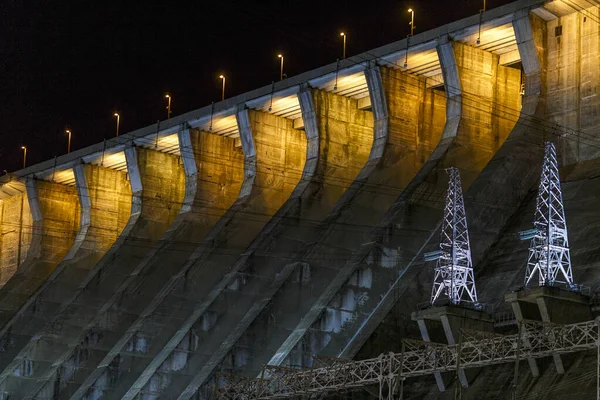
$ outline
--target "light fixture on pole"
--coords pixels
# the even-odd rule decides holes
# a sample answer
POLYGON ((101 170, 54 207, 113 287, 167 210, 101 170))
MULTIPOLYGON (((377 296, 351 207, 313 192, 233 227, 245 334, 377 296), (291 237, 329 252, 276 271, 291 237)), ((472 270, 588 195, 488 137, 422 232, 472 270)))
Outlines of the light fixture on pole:
POLYGON ((411 21, 409 24, 411 28, 410 31, 410 36, 413 36, 414 34, 415 27, 414 24, 414 17, 415 13, 413 9, 409 7, 408 12, 412 13, 411 14, 411 21))
POLYGON ((478 46, 481 42, 481 34, 482 18, 483 14, 486 10, 486 0, 484 0, 483 3, 483 7, 479 12, 479 18, 478 37, 476 43, 478 46))
POLYGON ((171 115, 171 99, 172 99, 170 95, 168 94, 164 96, 168 99, 168 104, 166 108, 167 110, 167 119, 169 119, 171 115))
POLYGON ((343 59, 347 58, 346 57, 346 45, 347 35, 343 32, 341 32, 340 35, 341 36, 343 37, 343 59))
POLYGON ((21 148, 23 151, 23 168, 27 167, 26 166, 27 149, 26 146, 21 146, 21 148))
POLYGON ((68 143, 67 154, 71 153, 70 152, 71 135, 72 135, 71 131, 68 129, 66 129, 65 132, 66 133, 68 134, 68 143))
POLYGON ((118 138, 119 134, 120 117, 120 115, 118 113, 114 113, 114 116, 117 118, 116 123, 116 135, 118 138))
POLYGON ((219 77, 222 81, 222 101, 224 100, 225 96, 225 85, 226 79, 224 75, 220 75, 219 77))
POLYGON ((278 54, 278 56, 276 57, 280 58, 280 80, 284 79, 283 78, 284 59, 284 58, 282 54, 278 54))

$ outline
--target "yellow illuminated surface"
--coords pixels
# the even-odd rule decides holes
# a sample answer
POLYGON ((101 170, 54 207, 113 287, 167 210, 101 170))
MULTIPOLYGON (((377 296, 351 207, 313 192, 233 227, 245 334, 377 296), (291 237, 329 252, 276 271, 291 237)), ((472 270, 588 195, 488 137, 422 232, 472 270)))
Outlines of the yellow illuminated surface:
POLYGON ((292 119, 299 118, 301 114, 300 106, 298 98, 296 94, 283 97, 274 96, 271 103, 270 99, 262 103, 260 107, 256 108, 257 110, 265 112, 269 112, 273 114, 279 116, 292 119), (269 105, 272 109, 269 111, 269 105))
POLYGON ((482 27, 480 35, 477 27, 471 27, 465 36, 461 37, 459 41, 466 44, 477 47, 495 54, 500 55, 517 49, 516 38, 512 24, 511 23, 489 28, 484 25, 482 27), (480 37, 480 43, 477 45, 477 38, 480 37))
POLYGON ((235 137, 239 136, 236 117, 234 114, 229 116, 221 117, 214 116, 212 123, 212 133, 219 135, 231 137, 235 137))
POLYGON ((2 199, 18 194, 25 192, 25 186, 23 182, 17 181, 12 181, 0 186, 0 199, 2 199))
MULTIPOLYGON (((69 185, 75 184, 75 177, 74 173, 72 169, 67 169, 65 170, 58 170, 54 172, 54 182, 69 185)), ((47 180, 52 180, 52 173, 49 175, 44 178, 47 180)))
POLYGON ((336 93, 342 95, 353 97, 363 97, 368 94, 368 90, 366 80, 363 72, 350 75, 338 77, 337 84, 337 88, 336 93))
POLYGON ((368 90, 366 80, 363 71, 357 71, 352 73, 348 73, 345 71, 340 71, 336 79, 335 74, 330 74, 324 82, 322 79, 320 83, 310 82, 316 87, 322 90, 333 92, 336 94, 351 97, 357 99, 368 96, 368 90))
POLYGON ((166 152, 173 154, 180 155, 179 146, 179 142, 177 134, 171 134, 171 135, 160 137, 158 141, 157 148, 159 151, 166 152))
POLYGON ((126 160, 124 152, 117 152, 119 153, 107 154, 105 153, 103 161, 101 157, 95 160, 92 164, 100 165, 101 161, 103 167, 107 168, 120 169, 126 168, 126 160))

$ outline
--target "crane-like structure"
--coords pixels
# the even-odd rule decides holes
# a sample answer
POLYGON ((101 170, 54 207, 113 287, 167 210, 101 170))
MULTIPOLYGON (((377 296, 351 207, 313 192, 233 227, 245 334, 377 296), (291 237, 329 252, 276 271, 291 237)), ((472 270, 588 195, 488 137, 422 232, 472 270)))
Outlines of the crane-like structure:
POLYGON ((530 287, 534 281, 537 274, 539 286, 549 286, 564 285, 571 289, 575 286, 573 281, 566 222, 555 147, 553 143, 546 141, 545 152, 537 199, 534 224, 525 277, 525 287, 530 287))
POLYGON ((474 278, 466 216, 459 172, 457 168, 452 167, 448 169, 449 179, 442 225, 439 256, 435 269, 434 280, 431 298, 432 305, 443 295, 447 296, 452 304, 459 304, 463 302, 477 303, 477 295, 474 278))

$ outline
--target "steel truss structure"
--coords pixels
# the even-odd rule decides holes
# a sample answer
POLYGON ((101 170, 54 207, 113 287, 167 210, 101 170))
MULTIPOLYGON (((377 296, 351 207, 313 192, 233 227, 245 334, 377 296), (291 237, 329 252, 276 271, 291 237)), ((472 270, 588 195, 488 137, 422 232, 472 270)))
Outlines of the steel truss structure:
POLYGON ((214 398, 230 400, 292 398, 300 396, 322 395, 333 392, 342 392, 372 385, 379 385, 379 399, 391 399, 402 389, 404 379, 432 374, 434 372, 454 372, 463 368, 482 367, 528 359, 595 349, 598 345, 600 326, 600 319, 569 325, 560 325, 525 320, 519 325, 519 334, 503 335, 491 333, 462 331, 462 339, 459 344, 453 345, 407 340, 403 340, 403 352, 383 354, 376 358, 357 361, 345 361, 333 362, 324 367, 301 371, 278 367, 266 367, 261 379, 247 379, 221 374, 217 378, 218 385, 214 389, 214 398))
POLYGON ((525 287, 530 287, 536 274, 538 275, 538 282, 540 286, 561 284, 574 289, 566 222, 555 147, 553 143, 546 141, 545 152, 535 212, 534 229, 535 234, 531 241, 525 277, 525 287))
POLYGON ((440 249, 439 256, 435 270, 431 299, 431 305, 443 294, 448 297, 452 304, 459 304, 465 302, 477 303, 477 295, 474 278, 466 216, 460 177, 458 169, 453 167, 448 169, 449 181, 446 198, 440 243, 440 249))

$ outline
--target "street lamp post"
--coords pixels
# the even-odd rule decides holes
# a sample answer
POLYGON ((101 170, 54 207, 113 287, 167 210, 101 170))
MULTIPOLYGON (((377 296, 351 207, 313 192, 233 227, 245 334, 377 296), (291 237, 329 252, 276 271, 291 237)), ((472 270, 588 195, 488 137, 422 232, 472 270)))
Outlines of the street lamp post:
POLYGON ((413 9, 411 8, 407 11, 411 13, 411 22, 408 24, 411 26, 410 35, 411 36, 415 35, 414 34, 415 27, 414 24, 414 17, 415 13, 413 9))
POLYGON ((70 130, 68 129, 64 131, 66 132, 65 133, 69 134, 68 135, 68 145, 67 154, 70 153, 71 134, 72 134, 70 130))
POLYGON ((118 138, 119 134, 120 117, 120 115, 118 113, 114 113, 114 116, 117 118, 116 123, 116 135, 118 138))
POLYGON ((347 35, 343 32, 341 32, 340 35, 341 36, 343 37, 343 59, 347 58, 346 57, 346 45, 347 35))
POLYGON ((26 146, 21 146, 21 148, 23 151, 23 168, 27 167, 26 166, 27 149, 26 146))
POLYGON ((171 113, 171 99, 172 99, 170 95, 168 94, 165 96, 168 100, 168 104, 166 108, 167 110, 167 119, 170 119, 171 113))
POLYGON ((278 54, 278 56, 276 57, 280 58, 280 80, 284 79, 283 78, 284 59, 284 58, 282 54, 278 54))
POLYGON ((224 101, 225 95, 225 87, 226 79, 224 75, 220 75, 219 77, 222 81, 222 101, 224 101))

